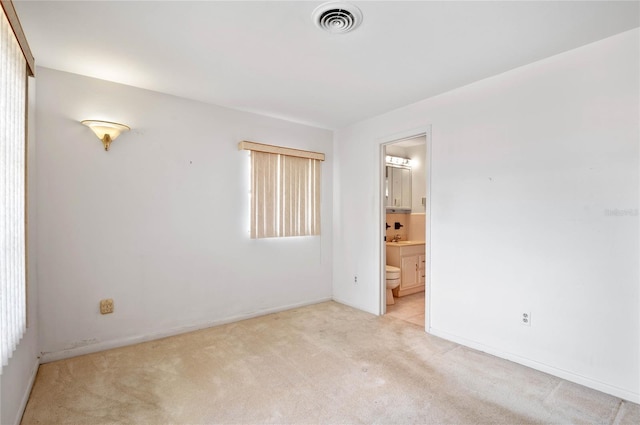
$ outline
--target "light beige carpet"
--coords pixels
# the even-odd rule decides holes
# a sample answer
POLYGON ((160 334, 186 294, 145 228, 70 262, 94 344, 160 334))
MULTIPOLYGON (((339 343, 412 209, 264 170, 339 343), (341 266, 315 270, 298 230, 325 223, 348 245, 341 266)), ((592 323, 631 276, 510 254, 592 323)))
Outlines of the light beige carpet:
POLYGON ((426 334, 421 328, 389 316, 378 317, 332 302, 328 302, 160 340, 46 364, 41 366, 21 424, 239 424, 286 423, 307 424, 323 423, 404 424, 520 424, 535 423, 640 424, 640 406, 426 334))

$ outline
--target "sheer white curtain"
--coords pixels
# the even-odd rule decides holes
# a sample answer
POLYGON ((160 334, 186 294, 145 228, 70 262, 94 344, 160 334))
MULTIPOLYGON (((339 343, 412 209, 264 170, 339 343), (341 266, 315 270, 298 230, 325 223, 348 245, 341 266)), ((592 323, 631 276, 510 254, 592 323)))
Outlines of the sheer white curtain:
POLYGON ((25 123, 27 66, 21 49, 5 14, 0 7, 0 238, 0 358, 2 366, 6 365, 26 329, 26 298, 25 239, 25 123))
POLYGON ((255 151, 251 151, 252 182, 251 189, 251 238, 258 238, 316 235, 320 235, 320 160, 308 158, 297 157, 280 154, 255 151))

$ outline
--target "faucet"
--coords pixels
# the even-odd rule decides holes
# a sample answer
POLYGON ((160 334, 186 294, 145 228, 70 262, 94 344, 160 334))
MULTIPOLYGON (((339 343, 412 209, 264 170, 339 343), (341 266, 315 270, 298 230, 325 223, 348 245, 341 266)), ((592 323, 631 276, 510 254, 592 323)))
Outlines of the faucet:
POLYGON ((399 234, 397 234, 393 237, 392 242, 398 242, 401 238, 399 234))

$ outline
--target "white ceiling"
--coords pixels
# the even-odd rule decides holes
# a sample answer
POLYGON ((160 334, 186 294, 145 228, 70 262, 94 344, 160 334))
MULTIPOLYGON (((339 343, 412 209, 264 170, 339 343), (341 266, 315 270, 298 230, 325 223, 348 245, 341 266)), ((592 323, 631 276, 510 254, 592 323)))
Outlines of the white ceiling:
POLYGON ((353 1, 363 12, 363 25, 355 31, 344 35, 327 34, 316 28, 311 20, 311 12, 322 1, 255 2, 79 1, 68 2, 13 0, 38 65, 112 81, 206 102, 332 129, 340 128, 355 122, 520 66, 640 26, 639 1, 447 2, 417 1, 353 1))

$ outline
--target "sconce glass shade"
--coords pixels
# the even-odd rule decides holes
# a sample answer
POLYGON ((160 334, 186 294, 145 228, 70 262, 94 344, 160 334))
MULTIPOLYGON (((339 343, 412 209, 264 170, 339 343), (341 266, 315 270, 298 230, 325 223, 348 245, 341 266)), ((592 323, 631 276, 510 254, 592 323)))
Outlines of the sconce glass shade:
POLYGON ((106 152, 107 150, 108 152, 111 142, 117 138, 122 132, 129 131, 131 127, 121 124, 107 121, 93 120, 83 120, 81 123, 89 127, 103 143, 106 152))

